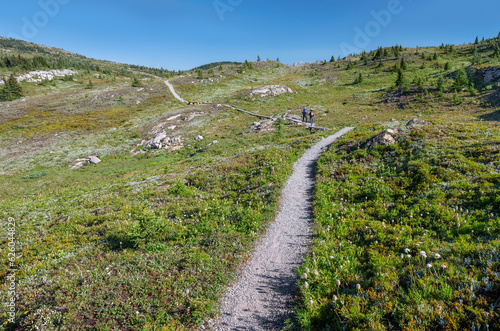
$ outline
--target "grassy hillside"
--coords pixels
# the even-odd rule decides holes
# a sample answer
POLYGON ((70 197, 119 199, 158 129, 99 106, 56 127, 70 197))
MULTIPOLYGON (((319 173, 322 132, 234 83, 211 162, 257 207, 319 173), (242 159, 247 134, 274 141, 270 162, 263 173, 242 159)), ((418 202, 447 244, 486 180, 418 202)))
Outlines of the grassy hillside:
MULTIPOLYGON (((304 106, 315 108, 317 125, 335 130, 350 124, 359 127, 327 153, 320 162, 315 203, 317 238, 300 276, 309 268, 307 289, 301 280, 303 302, 298 302, 299 328, 318 329, 343 327, 364 329, 397 327, 432 328, 443 321, 445 327, 467 328, 483 323, 498 324, 498 308, 485 308, 498 300, 495 290, 498 279, 494 255, 498 248, 497 175, 498 78, 485 82, 483 72, 493 73, 500 59, 495 53, 496 38, 474 45, 412 49, 388 48, 334 62, 291 67, 272 61, 225 65, 204 71, 186 73, 171 80, 183 99, 207 103, 191 107, 175 100, 162 80, 143 74, 142 86, 132 86, 128 68, 113 63, 99 65, 112 71, 109 75, 91 68, 70 80, 58 79, 55 84, 21 83, 25 97, 0 104, 0 220, 16 220, 17 311, 13 325, 4 311, 0 317, 3 329, 144 329, 194 329, 216 312, 218 300, 255 241, 275 215, 281 188, 291 171, 293 163, 309 146, 329 133, 308 131, 281 118, 285 114, 299 114, 304 106), (433 124, 401 131, 394 146, 365 146, 366 140, 389 126, 399 127, 416 116, 433 124), (278 116, 265 131, 249 131, 256 118, 223 107, 224 102, 263 115, 278 116), (249 92, 260 86, 284 84, 297 93, 252 100, 249 92), (177 143, 167 149, 143 150, 144 143, 163 130, 177 143), (94 154, 103 162, 73 170, 68 167, 94 154), (406 65, 400 86, 394 86, 404 57, 406 65), (419 258, 418 247, 427 254, 429 261, 419 258), (428 311, 439 304, 442 313, 428 311), (413 255, 400 261, 400 253, 413 255), (451 227, 459 217, 461 227, 451 227), (384 304, 372 304, 383 296, 384 304), (418 321, 409 315, 418 311, 418 321), (422 268, 424 261, 434 268, 422 268), (338 303, 331 305, 333 293, 338 303), (458 285, 470 280, 471 286, 458 285), (434 262, 435 252, 442 258, 434 262)), ((0 265, 1 293, 7 297, 11 273, 8 263, 0 265)), ((29 59, 42 50, 26 49, 20 54, 29 59)), ((10 68, 0 68, 2 76, 15 72, 10 68)), ((2 260, 8 261, 8 250, 1 249, 2 260)), ((8 247, 9 237, 4 236, 1 247, 8 247)))

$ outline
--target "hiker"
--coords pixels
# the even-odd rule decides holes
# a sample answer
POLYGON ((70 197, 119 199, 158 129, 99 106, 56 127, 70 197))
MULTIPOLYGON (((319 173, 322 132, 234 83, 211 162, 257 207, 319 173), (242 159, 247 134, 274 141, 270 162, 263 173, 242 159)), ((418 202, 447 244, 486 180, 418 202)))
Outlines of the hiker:
POLYGON ((311 126, 313 126, 313 122, 315 114, 313 109, 310 109, 309 115, 310 119, 311 126))
POLYGON ((307 122, 307 117, 308 115, 307 108, 305 107, 302 112, 302 120, 303 122, 307 122))

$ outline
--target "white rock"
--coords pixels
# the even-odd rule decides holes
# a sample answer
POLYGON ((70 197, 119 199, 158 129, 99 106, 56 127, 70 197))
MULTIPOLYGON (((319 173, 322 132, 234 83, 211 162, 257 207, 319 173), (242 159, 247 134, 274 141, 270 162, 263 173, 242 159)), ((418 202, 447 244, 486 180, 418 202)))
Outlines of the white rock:
POLYGON ((269 85, 271 86, 266 86, 252 91, 249 96, 253 97, 260 96, 260 97, 273 96, 289 93, 293 93, 293 90, 283 85, 269 85))
POLYGON ((203 136, 199 135, 196 137, 195 136, 195 140, 203 140, 203 136))
POLYGON ((91 156, 88 161, 89 163, 93 164, 97 164, 101 162, 101 161, 98 157, 94 156, 91 156))

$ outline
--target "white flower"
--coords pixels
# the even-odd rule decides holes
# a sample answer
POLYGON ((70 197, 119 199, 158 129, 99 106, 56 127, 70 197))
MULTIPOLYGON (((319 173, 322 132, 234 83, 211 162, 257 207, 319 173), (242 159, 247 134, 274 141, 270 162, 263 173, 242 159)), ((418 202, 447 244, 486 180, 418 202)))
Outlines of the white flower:
POLYGON ((356 284, 356 288, 359 292, 361 290, 361 286, 358 282, 358 284, 356 284))
POLYGON ((306 282, 308 281, 304 282, 304 288, 306 288, 306 290, 309 286, 308 282, 306 282))
POLYGON ((317 269, 316 268, 313 272, 313 273, 315 276, 319 276, 319 273, 317 269))
POLYGON ((430 263, 425 266, 430 269, 431 267, 432 269, 432 263, 431 265, 430 263))
POLYGON ((341 284, 340 280, 339 279, 338 281, 337 279, 336 284, 339 288, 341 284))
POLYGON ((427 255, 425 251, 420 251, 420 255, 424 257, 425 258, 427 258, 427 255))
POLYGON ((305 268, 305 273, 309 273, 310 272, 309 268, 305 268))
POLYGON ((312 297, 310 297, 309 303, 312 307, 313 304, 313 300, 312 297))
POLYGON ((440 259, 441 257, 441 255, 437 253, 436 252, 435 257, 436 259, 440 259))
POLYGON ((331 256, 330 255, 330 259, 333 259, 335 257, 331 256))
POLYGON ((410 258, 413 257, 409 254, 405 255, 408 257, 406 258, 410 258))
POLYGON ((404 252, 405 250, 405 253, 410 253, 411 250, 409 248, 405 248, 404 252))
POLYGON ((441 263, 441 268, 446 269, 447 267, 447 265, 443 263, 442 265, 441 263))
POLYGON ((400 258, 403 259, 404 259, 404 254, 401 254, 400 258))
POLYGON ((305 273, 301 275, 301 279, 307 279, 307 273, 305 273))

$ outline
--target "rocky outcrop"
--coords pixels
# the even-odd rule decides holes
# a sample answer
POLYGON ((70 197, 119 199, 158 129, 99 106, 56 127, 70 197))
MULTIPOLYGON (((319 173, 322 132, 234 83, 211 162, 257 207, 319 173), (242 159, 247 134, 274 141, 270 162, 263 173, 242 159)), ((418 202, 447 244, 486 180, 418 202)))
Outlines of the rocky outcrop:
POLYGON ((486 83, 489 83, 496 82, 500 81, 500 66, 491 66, 489 67, 481 68, 476 71, 476 74, 479 79, 486 83))
POLYGON ((416 126, 432 124, 429 122, 424 120, 416 119, 416 118, 411 120, 405 125, 408 127, 416 126))
MULTIPOLYGON (((56 77, 72 76, 78 74, 78 72, 66 69, 62 70, 56 70, 44 71, 40 70, 34 71, 21 75, 17 76, 17 81, 19 82, 23 81, 39 83, 45 80, 52 80, 56 77)), ((4 81, 0 77, 0 85, 4 85, 4 81)))
POLYGON ((266 86, 252 91, 249 95, 253 98, 258 97, 264 97, 280 95, 288 93, 294 93, 291 89, 286 86, 282 85, 269 85, 271 86, 266 86))
POLYGON ((396 143, 396 139, 395 138, 399 132, 399 130, 397 129, 387 129, 378 134, 373 140, 372 143, 374 145, 382 145, 387 146, 392 145, 396 143))
POLYGON ((163 131, 158 133, 155 137, 145 143, 144 148, 157 149, 168 149, 172 151, 180 149, 183 147, 183 143, 182 143, 184 139, 180 136, 171 138, 167 136, 167 132, 163 131))
POLYGON ((144 148, 161 149, 163 145, 163 140, 167 137, 167 133, 165 131, 161 131, 163 132, 158 133, 155 137, 145 143, 144 148))
POLYGON ((257 131, 264 132, 271 131, 275 130, 274 123, 276 122, 277 118, 270 118, 272 119, 261 120, 263 121, 254 122, 250 128, 246 133, 255 132, 259 132, 257 131))
POLYGON ((86 165, 96 165, 102 162, 96 155, 92 155, 85 158, 76 159, 69 167, 70 169, 75 170, 76 170, 86 165))

